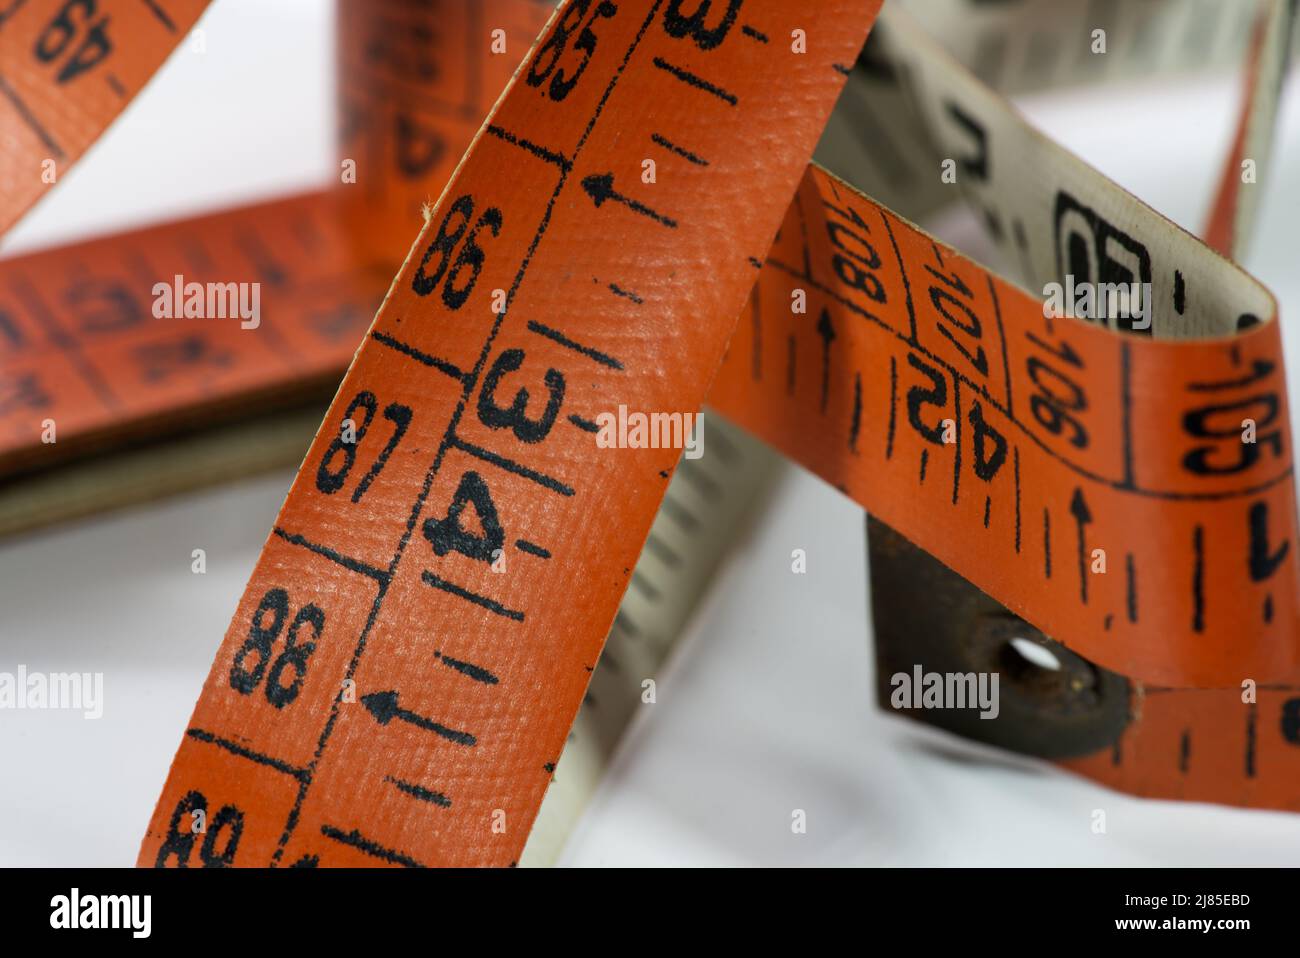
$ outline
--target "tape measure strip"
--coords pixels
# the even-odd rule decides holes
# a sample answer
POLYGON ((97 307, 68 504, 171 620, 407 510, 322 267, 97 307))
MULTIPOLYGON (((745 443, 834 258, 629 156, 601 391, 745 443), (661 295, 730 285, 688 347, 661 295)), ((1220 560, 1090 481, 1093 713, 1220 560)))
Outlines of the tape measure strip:
POLYGON ((977 0, 900 0, 890 5, 902 8, 985 85, 1007 95, 1073 86, 1115 84, 1151 76, 1165 77, 1203 73, 1207 69, 1239 66, 1250 43, 1261 10, 1274 0, 1248 0, 1231 3, 1204 3, 1199 0, 1130 0, 1114 4, 1060 3, 1055 0, 1010 0, 993 4, 977 0))
MULTIPOLYGON (((1292 633, 1289 545, 1295 539, 1290 475, 1259 492, 1214 499, 1161 498, 1081 475, 1033 438, 1039 424, 1027 403, 1038 391, 1031 371, 1054 357, 1077 356, 1089 374, 1090 412, 1117 411, 1122 390, 1092 393, 1100 369, 1126 367, 1119 353, 1129 346, 1132 382, 1157 382, 1188 403, 1206 402, 1205 393, 1170 384, 1230 381, 1266 362, 1281 368, 1275 323, 1226 342, 1133 342, 1071 319, 1045 320, 1040 304, 818 169, 807 174, 708 399, 712 407, 818 474, 952 568, 1050 634, 1078 636, 1080 654, 1102 663, 1153 648, 1122 636, 1184 635, 1164 651, 1187 669, 1205 667, 1178 657, 1187 650, 1205 656, 1213 617, 1224 615, 1228 640, 1271 615, 1276 645, 1287 649, 1292 633), (974 378, 944 327, 956 331, 948 315, 977 318, 993 387, 974 378), (878 257, 883 304, 864 295, 864 269, 878 257), (1107 574, 1093 574, 1095 547, 1106 550, 1107 574), (789 311, 795 290, 807 295, 807 313, 789 311), (943 442, 944 418, 956 429, 955 443, 943 442), (947 294, 966 300, 970 313, 957 308, 947 294), (1024 408, 1023 425, 1007 414, 1024 408), (998 360, 1004 337, 1009 359, 998 360)), ((1289 809, 1300 807, 1292 773, 1300 763, 1300 684, 1286 677, 1260 691, 1258 705, 1243 705, 1240 689, 1200 691, 1140 685, 1131 720, 1119 749, 1062 764, 1127 792, 1289 809), (1196 775, 1189 778, 1181 756, 1184 732, 1197 741, 1196 775)), ((1167 411, 1174 428, 1186 414, 1176 407, 1167 411)), ((1132 675, 1131 657, 1113 669, 1132 675)))
MULTIPOLYGON (((417 219, 422 188, 444 181, 514 66, 546 20, 546 4, 479 1, 428 5, 340 3, 341 157, 351 188, 337 195, 317 194, 133 232, 11 260, 3 266, 5 366, 12 392, 3 410, 10 425, 6 464, 40 470, 0 483, 0 532, 5 533, 274 466, 299 463, 328 401, 309 362, 286 377, 285 351, 327 358, 323 385, 335 386, 383 293, 366 277, 367 262, 386 287, 404 252, 393 247, 417 219), (262 284, 262 317, 256 333, 243 330, 233 313, 228 322, 184 317, 178 292, 176 317, 148 316, 152 276, 248 280, 262 284), (478 55, 490 27, 502 33, 492 48, 507 55, 478 55), (56 445, 38 439, 47 420, 59 426, 56 445), (100 388, 89 402, 81 398, 87 383, 100 388)), ((570 735, 520 864, 551 865, 597 783, 623 728, 646 693, 639 677, 652 675, 683 626, 747 505, 752 503, 775 466, 773 455, 714 415, 705 424, 715 455, 706 461, 687 460, 676 473, 620 608, 602 661, 570 735)))
MULTIPOLYGON (((262 277, 269 299, 267 336, 250 337, 230 323, 201 333, 173 327, 148 333, 145 345, 104 347, 90 333, 58 336, 64 349, 49 348, 52 353, 80 353, 55 357, 51 364, 38 348, 14 366, 7 409, 13 422, 10 460, 20 469, 25 461, 49 462, 53 452, 71 454, 111 423, 117 426, 115 441, 130 437, 131 430, 157 429, 159 416, 188 408, 191 415, 215 416, 223 403, 248 402, 243 392, 251 380, 262 380, 268 390, 319 368, 324 377, 346 357, 351 327, 334 327, 334 343, 322 343, 310 324, 318 320, 302 312, 303 296, 291 291, 284 309, 274 308, 276 292, 287 291, 285 275, 293 276, 293 263, 279 264, 265 251, 301 248, 305 227, 298 223, 282 222, 281 234, 259 238, 258 225, 235 228, 230 220, 231 243, 261 250, 252 257, 242 250, 247 265, 234 271, 262 277), (33 416, 43 389, 61 400, 43 410, 59 423, 63 436, 57 448, 37 442, 43 418, 33 416), (109 370, 117 370, 124 356, 135 356, 126 366, 138 365, 146 354, 165 364, 171 358, 178 368, 141 368, 137 381, 113 382, 109 370), (294 361, 285 364, 277 341, 293 343, 294 361), (112 395, 96 396, 91 386, 110 393, 114 387, 126 397, 125 407, 112 395), (205 371, 202 378, 181 374, 205 371), (53 384, 61 373, 67 384, 53 384), (259 355, 244 358, 251 350, 259 355)), ((1072 218, 1103 217, 1097 227, 1134 245, 1134 229, 1117 233, 1113 223, 1146 222, 1144 242, 1133 246, 1138 257, 1153 260, 1155 273, 1174 277, 1174 294, 1157 298, 1156 331, 1179 332, 1181 324, 1193 329, 1218 329, 1244 315, 1271 314, 1272 306, 1267 294, 1241 273, 1190 239, 1157 221, 1137 201, 1117 202, 1114 186, 1028 129, 1006 110, 1004 104, 931 47, 926 50, 924 36, 892 14, 890 37, 898 36, 907 45, 892 44, 891 54, 920 80, 913 91, 939 137, 948 136, 947 148, 973 169, 987 167, 987 182, 964 176, 962 181, 989 215, 1008 224, 1002 232, 1022 239, 1035 283, 1058 276, 1060 264, 1045 244, 1028 244, 1026 237, 1050 235, 1072 218), (962 117, 985 117, 984 123, 996 127, 992 143, 1004 145, 989 158, 969 155, 969 130, 951 120, 952 104, 959 104, 962 117), (1009 184, 1031 182, 1021 169, 1039 167, 1068 171, 1056 192, 1012 188, 1009 184), (1058 209, 1058 223, 1041 223, 1042 210, 1058 209), (1036 157, 1018 166, 1003 160, 1008 155, 1036 157), (1203 282, 1185 279, 1181 304, 1176 287, 1180 277, 1201 277, 1203 282)), ((140 318, 142 304, 132 299, 132 276, 167 275, 184 267, 174 253, 188 242, 179 232, 161 234, 128 262, 122 262, 112 276, 78 278, 83 282, 63 288, 79 323, 88 323, 97 337, 121 323, 140 318), (111 315, 116 307, 122 318, 111 315)), ((1223 681, 1222 665, 1204 659, 1199 676, 1165 662, 1162 670, 1148 670, 1141 657, 1164 659, 1164 653, 1149 645, 1135 643, 1118 651, 1129 658, 1117 658, 1116 642, 1093 637, 1092 645, 1103 644, 1097 651, 1073 637, 1080 627, 1075 616, 1059 616, 1052 633, 1084 654, 1123 673, 1167 684, 1212 684, 1223 681)), ((348 234, 336 229, 327 211, 309 229, 326 237, 307 264, 323 276, 346 276, 358 268, 347 261, 348 234)), ((1039 437, 1045 442, 1065 436, 1069 443, 1058 443, 1079 468, 1094 475, 1106 474, 1108 464, 1077 455, 1072 446, 1081 436, 1065 411, 1042 405, 1049 397, 1028 410, 1030 421, 1045 417, 1058 435, 1039 437)), ((15 264, 11 287, 34 298, 36 288, 60 288, 57 279, 52 285, 43 270, 59 270, 66 254, 58 253, 15 264), (34 272, 35 285, 26 275, 34 272)), ((1277 662, 1267 656, 1290 655, 1289 643, 1273 638, 1283 632, 1286 615, 1284 609, 1276 615, 1274 628, 1257 635, 1267 654, 1254 662, 1243 654, 1234 660, 1238 668, 1253 674, 1276 674, 1277 662)), ((22 330, 13 323, 50 312, 51 307, 29 304, 26 315, 19 310, 24 305, 11 295, 10 326, 20 339, 39 343, 40 330, 22 330)), ((1268 391, 1259 402, 1262 421, 1273 436, 1282 421, 1268 414, 1279 394, 1268 391)), ((1194 616, 1172 611, 1170 645, 1187 633, 1194 616)), ((1015 606, 1014 583, 989 592, 1015 606)), ((366 37, 365 50, 375 47, 373 36, 356 23, 347 34, 366 37)), ((1290 529, 1287 511, 1273 510, 1273 521, 1280 530, 1290 529)), ((215 220, 199 227, 220 241, 222 230, 215 220)), ((1202 494, 1186 485, 1163 492, 1194 497, 1202 494)), ((1223 495, 1232 488, 1225 481, 1210 488, 1208 494, 1223 495)), ((1273 460, 1288 468, 1289 459, 1265 456, 1258 459, 1261 467, 1273 460)), ((355 315, 366 311, 364 296, 358 296, 351 311, 355 315)), ((275 231, 276 214, 267 214, 262 230, 275 231)), ((333 302, 324 308, 345 315, 349 308, 346 302, 341 308, 333 302)), ((1052 379, 1047 389, 1068 390, 1069 384, 1052 379)), ((1271 480, 1267 477, 1235 486, 1248 489, 1271 480)), ((1150 635, 1144 623, 1132 622, 1132 632, 1150 635)), ((391 128, 414 126, 400 115, 391 128)), ((363 87, 376 83, 366 73, 358 84, 363 87)), ((1034 360, 1038 378, 1056 376, 1045 372, 1034 360)), ((1259 359, 1281 370, 1275 356, 1259 359)), ((1220 423, 1207 420, 1205 428, 1218 432, 1220 423)), ((1111 481, 1123 483, 1125 478, 1112 470, 1111 481)), ((1102 250, 1104 237, 1097 233, 1094 240, 1102 250)), ((320 284, 303 282, 300 288, 319 288, 320 284)), ((402 215, 399 201, 394 216, 402 215)))
POLYGON ((4 161, 0 168, 0 236, 66 172, 140 90, 196 22, 209 0, 71 0, 59 3, 6 0, 0 7, 0 130, 5 131, 0 146, 4 161))
POLYGON ((4 371, 0 402, 0 449, 7 475, 49 466, 107 448, 190 428, 196 422, 225 421, 319 395, 330 384, 364 330, 364 320, 381 298, 384 283, 354 263, 350 237, 327 194, 306 195, 128 233, 8 260, 0 268, 0 356, 4 371), (243 320, 236 301, 220 297, 222 318, 207 318, 207 284, 218 278, 224 283, 260 283, 261 316, 243 320), (42 441, 47 419, 56 425, 55 442, 42 441))
POLYGON ((169 864, 203 852, 180 823, 200 802, 215 807, 203 847, 242 863, 504 864, 516 860, 540 799, 676 455, 669 449, 598 451, 586 427, 606 408, 697 410, 767 244, 878 5, 836 2, 795 13, 773 2, 745 5, 745 22, 686 15, 676 3, 621 3, 562 7, 454 175, 347 376, 307 461, 324 461, 337 421, 370 405, 395 453, 358 495, 345 448, 295 482, 205 688, 142 848, 141 864, 169 864), (685 145, 708 166, 683 161, 672 190, 638 190, 643 145, 626 139, 632 130, 685 145), (517 549, 528 578, 495 577, 486 558, 501 547, 517 549), (740 32, 745 25, 762 37, 812 36, 806 55, 740 32), (731 148, 745 135, 769 145, 760 168, 731 148), (447 802, 423 802, 385 782, 412 781, 447 802), (536 412, 518 392, 524 382, 551 398, 536 412), (659 246, 665 258, 651 268, 627 252, 659 246), (270 653, 280 634, 294 650, 277 669, 270 653), (347 515, 348 497, 364 503, 365 521, 347 515), (493 289, 506 290, 505 311, 491 311, 493 289), (338 689, 346 679, 362 692, 353 704, 338 689), (611 293, 610 283, 634 292, 641 303, 611 293), (559 418, 567 395, 576 421, 559 418))
MULTIPOLYGON (((1251 801, 1265 803, 1270 801, 1269 797, 1264 797, 1261 802, 1261 799, 1257 797, 1253 797, 1251 801)), ((1161 781, 1161 788, 1169 789, 1169 780, 1163 779, 1161 781)), ((1097 775, 1104 777, 1106 772, 1105 768, 1099 768, 1101 769, 1094 772, 1088 772, 1091 773, 1097 773, 1097 775)), ((1192 693, 1203 699, 1211 693, 1192 693)), ((1235 799, 1227 798, 1226 801, 1235 801, 1235 799)), ((1282 728, 1286 727, 1283 720, 1282 728)), ((1283 709, 1283 714, 1287 711, 1283 709)), ((1222 698, 1223 694, 1219 694, 1222 698)), ((1273 801, 1275 801, 1275 797, 1274 795, 1273 801)), ((1101 764, 1100 762, 1096 764, 1101 764)))
POLYGON ((1248 56, 1246 81, 1238 128, 1228 155, 1205 232, 1206 244, 1232 259, 1242 260, 1257 208, 1258 189, 1243 189, 1244 184, 1255 186, 1259 179, 1258 166, 1266 161, 1272 144, 1281 84, 1285 75, 1293 39, 1300 39, 1296 30, 1297 6, 1290 0, 1271 0, 1262 5, 1255 23, 1248 56))

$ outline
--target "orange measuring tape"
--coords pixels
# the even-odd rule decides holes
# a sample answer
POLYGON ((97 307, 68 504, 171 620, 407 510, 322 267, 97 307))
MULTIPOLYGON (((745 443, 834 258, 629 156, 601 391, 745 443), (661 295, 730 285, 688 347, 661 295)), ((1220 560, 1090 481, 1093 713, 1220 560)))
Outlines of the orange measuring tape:
MULTIPOLYGON (((1153 338, 1045 313, 1042 304, 807 161, 880 6, 869 0, 836 0, 805 9, 755 0, 572 0, 558 9, 477 134, 478 121, 510 67, 505 58, 465 60, 488 25, 528 36, 546 13, 530 3, 341 6, 343 161, 386 170, 328 194, 314 194, 23 258, 0 266, 0 344, 4 344, 0 452, 10 472, 49 464, 38 422, 57 418, 61 458, 210 417, 236 417, 325 380, 357 351, 287 498, 214 663, 140 850, 140 865, 502 865, 516 862, 677 457, 676 449, 600 449, 594 436, 601 413, 716 410, 815 472, 1074 653, 1133 680, 1129 720, 1115 748, 1065 764, 1126 791, 1272 807, 1300 808, 1290 773, 1300 767, 1294 492, 1280 337, 1271 298, 1241 272, 1127 197, 1120 231, 1087 193, 1101 177, 1064 166, 1059 187, 1023 201, 1050 210, 1065 254, 1083 257, 1145 231, 1148 272, 1174 285, 1153 338), (267 305, 259 332, 147 320, 136 297, 148 278, 195 271, 264 283, 267 305), (474 134, 369 328, 363 322, 405 234, 413 194, 440 183, 474 134), (1190 729, 1207 759, 1186 770, 1172 757, 1190 729), (1242 704, 1244 679, 1260 683, 1259 701, 1242 704), (459 55, 429 56, 433 35, 459 55), (1190 338, 1168 331, 1181 315, 1193 326, 1190 338)), ((983 94, 943 94, 952 70, 891 19, 892 54, 932 95, 923 106, 983 120, 996 142, 1008 136, 983 94)), ((0 192, 12 219, 32 196, 0 192)), ((125 30, 144 14, 127 6, 112 21, 125 30)))

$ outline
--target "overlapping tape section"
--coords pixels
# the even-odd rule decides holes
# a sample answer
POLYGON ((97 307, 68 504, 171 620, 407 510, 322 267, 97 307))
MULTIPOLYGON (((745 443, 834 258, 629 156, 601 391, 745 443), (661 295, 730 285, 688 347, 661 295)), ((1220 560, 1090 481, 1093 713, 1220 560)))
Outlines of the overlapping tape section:
MULTIPOLYGON (((735 327, 710 404, 842 489, 985 590, 1087 658, 1163 690, 1139 689, 1124 747, 1076 767, 1133 791, 1287 807, 1293 804, 1286 725, 1258 719, 1286 699, 1295 664, 1294 498, 1279 339, 1271 297, 1246 275, 1037 134, 892 7, 873 79, 925 119, 919 138, 958 162, 959 182, 1022 261, 1030 288, 1071 275, 1152 283, 1153 329, 1118 332, 1059 316, 817 168, 804 173, 768 256, 763 250, 873 14, 871 3, 794 14, 775 4, 571 3, 557 15, 474 144, 405 263, 308 456, 218 658, 146 840, 141 863, 509 863, 518 853, 673 463, 664 451, 598 453, 588 427, 603 408, 692 409, 735 327), (1157 742, 1192 720, 1220 727, 1244 713, 1237 691, 1162 691, 1174 686, 1237 686, 1244 676, 1276 684, 1251 712, 1252 770, 1237 775, 1171 776, 1157 742), (339 420, 359 415, 376 434, 353 453, 335 447, 339 420), (1111 555, 1113 574, 1091 577, 1083 564, 1097 547, 1111 555), (204 837, 184 827, 201 802, 215 825, 204 837), (512 572, 497 577, 486 558, 514 546, 512 572), (1240 443, 1240 419, 1257 421, 1260 442, 1240 443), (620 127, 647 140, 628 147, 607 132, 620 127), (658 157, 658 183, 639 177, 648 156, 658 157)), ((365 300, 390 255, 356 223, 405 192, 390 173, 338 216, 323 195, 288 201, 271 217, 286 239, 252 244, 239 221, 268 209, 224 214, 235 235, 215 259, 279 281, 265 335, 175 348, 175 331, 140 319, 114 292, 169 271, 193 237, 221 237, 223 217, 138 236, 89 301, 43 303, 67 250, 5 265, 27 298, 12 307, 10 371, 29 399, 10 408, 12 461, 36 466, 33 412, 65 400, 60 429, 92 450, 128 424, 141 427, 302 383, 312 354, 349 356, 360 336, 355 312, 298 293, 296 266, 320 270, 365 300), (65 365, 64 385, 31 399, 54 362, 65 365), (165 344, 174 366, 150 375, 165 344)), ((471 93, 420 90, 419 11, 397 3, 373 19, 360 62, 371 79, 344 85, 345 136, 359 136, 419 188, 444 176, 474 122, 471 93)), ((1244 115, 1269 115, 1281 56, 1259 54, 1244 115)), ((1283 5, 1266 5, 1256 51, 1286 49, 1283 5)), ((518 23, 519 3, 488 11, 484 23, 518 23)), ((1226 734, 1214 741, 1226 769, 1242 754, 1226 734)))

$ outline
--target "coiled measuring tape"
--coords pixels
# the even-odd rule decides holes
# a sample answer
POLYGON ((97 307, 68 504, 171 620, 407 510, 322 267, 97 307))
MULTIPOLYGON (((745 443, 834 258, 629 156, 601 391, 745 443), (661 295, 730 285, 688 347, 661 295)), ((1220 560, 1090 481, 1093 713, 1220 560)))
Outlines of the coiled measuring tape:
MULTIPOLYGON (((1044 316, 1043 305, 806 162, 876 10, 876 3, 834 3, 795 12, 775 3, 572 2, 558 10, 456 170, 366 336, 295 482, 210 675, 144 843, 141 864, 505 864, 516 860, 673 467, 673 450, 599 450, 591 433, 598 414, 618 408, 694 411, 707 395, 711 406, 826 478, 970 581, 1085 659, 1131 678, 1134 692, 1120 748, 1074 766, 1133 791, 1290 807, 1287 720, 1249 725, 1251 763, 1229 781, 1230 736, 1209 737, 1225 759, 1196 778, 1175 778, 1157 756, 1162 736, 1194 719, 1222 729, 1243 677, 1265 683, 1259 713, 1286 701, 1295 667, 1294 499, 1279 338, 1271 298, 1238 269, 1031 131, 902 16, 889 15, 888 58, 905 90, 1007 243, 1023 257, 1027 277, 1141 278, 1158 290, 1149 335, 1044 316), (1102 547, 1125 572, 1093 577, 1086 561, 1102 547), (365 423, 356 444, 339 441, 342 420, 365 423), (1239 420, 1256 420, 1260 442, 1242 444, 1239 420), (653 185, 640 177, 652 149, 660 172, 653 185), (188 824, 198 810, 209 818, 202 838, 188 824)), ((1256 62, 1277 62, 1286 46, 1282 5, 1265 5, 1256 62)), ((81 383, 95 367, 77 336, 50 337, 81 383)), ((184 397, 195 407, 250 387, 225 383, 184 397)), ((167 399, 139 410, 172 413, 185 402, 167 399)), ((245 252, 261 276, 276 261, 245 252)), ((1266 98, 1252 94, 1248 117, 1267 111, 1266 98)), ((357 230, 341 229, 355 265, 357 230)))

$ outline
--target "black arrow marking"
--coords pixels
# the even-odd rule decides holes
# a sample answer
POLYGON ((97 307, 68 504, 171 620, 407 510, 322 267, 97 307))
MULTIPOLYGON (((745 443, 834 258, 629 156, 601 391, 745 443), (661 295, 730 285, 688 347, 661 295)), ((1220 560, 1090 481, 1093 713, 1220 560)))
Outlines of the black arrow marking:
POLYGON ((646 216, 670 228, 676 228, 678 224, 674 219, 662 215, 641 203, 616 191, 613 187, 613 173, 590 174, 580 182, 583 188, 591 198, 597 209, 607 200, 622 204, 635 212, 646 216))
POLYGON ((819 318, 816 329, 822 340, 822 374, 821 411, 826 412, 828 401, 831 345, 836 336, 828 308, 824 308, 819 318))
POLYGON ((1094 520, 1085 500, 1081 487, 1076 487, 1070 506, 1071 515, 1076 519, 1078 559, 1080 580, 1081 600, 1085 605, 1088 601, 1087 583, 1088 573, 1086 558, 1086 537, 1085 526, 1094 520))
POLYGON ((438 735, 458 744, 469 746, 475 746, 477 742, 476 737, 469 733, 452 729, 398 706, 398 692, 392 691, 371 693, 362 697, 361 702, 379 723, 386 726, 394 718, 433 732, 438 735))

